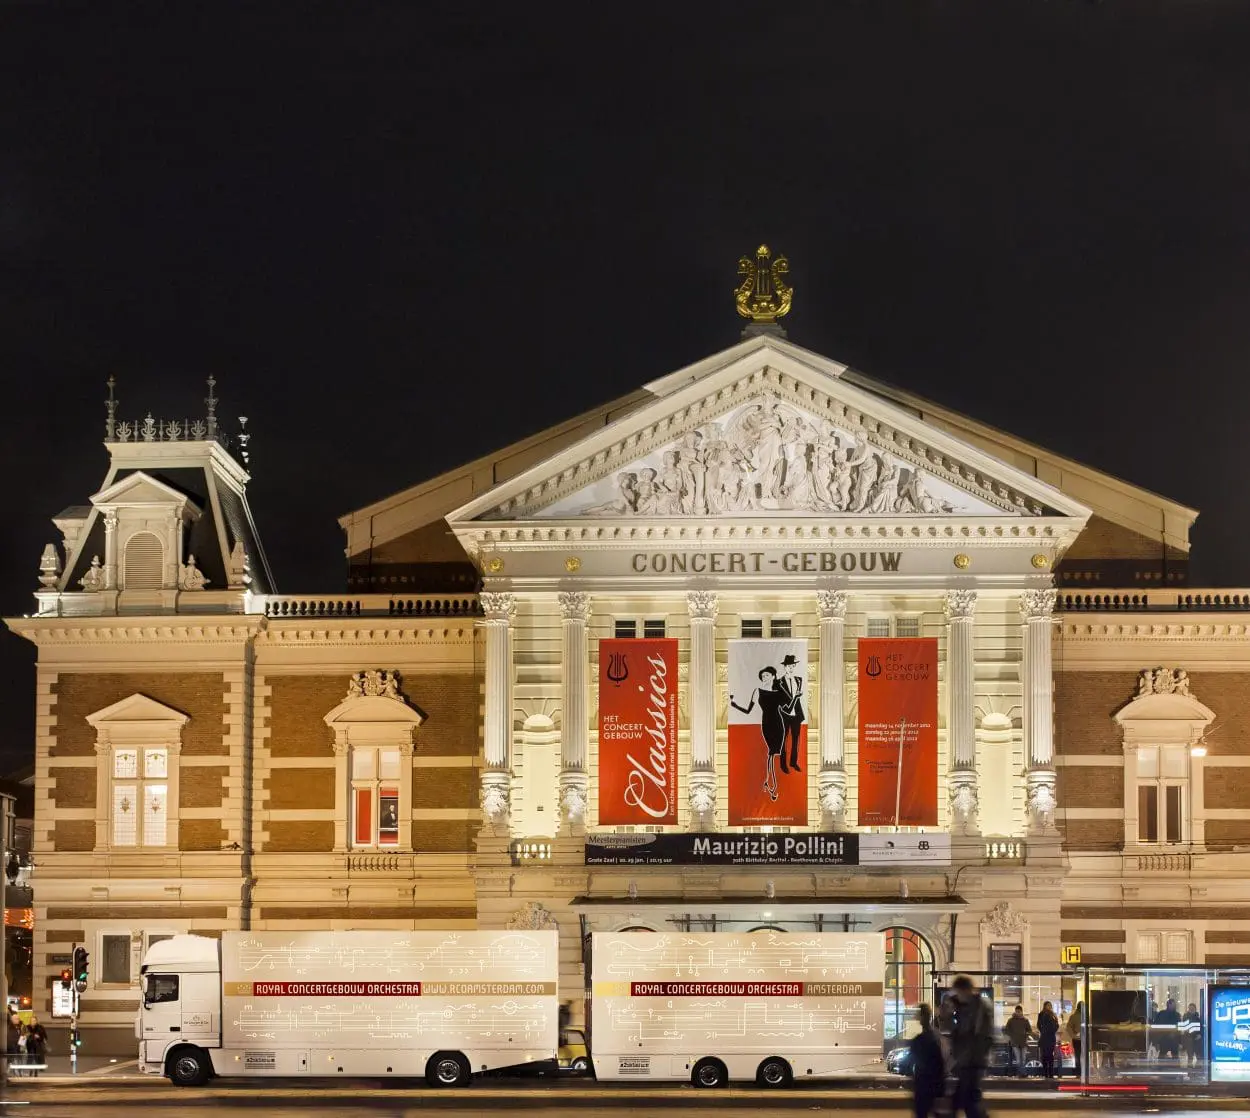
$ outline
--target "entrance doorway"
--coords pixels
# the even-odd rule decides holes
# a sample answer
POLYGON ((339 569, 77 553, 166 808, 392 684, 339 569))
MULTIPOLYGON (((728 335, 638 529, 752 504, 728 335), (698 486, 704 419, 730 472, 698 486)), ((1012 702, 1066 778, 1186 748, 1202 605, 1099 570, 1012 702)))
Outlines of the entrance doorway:
POLYGON ((884 1035, 886 1052, 903 1043, 915 1030, 914 1019, 917 1007, 931 998, 934 964, 933 949, 925 938, 912 929, 900 926, 885 929, 885 1010, 884 1035))

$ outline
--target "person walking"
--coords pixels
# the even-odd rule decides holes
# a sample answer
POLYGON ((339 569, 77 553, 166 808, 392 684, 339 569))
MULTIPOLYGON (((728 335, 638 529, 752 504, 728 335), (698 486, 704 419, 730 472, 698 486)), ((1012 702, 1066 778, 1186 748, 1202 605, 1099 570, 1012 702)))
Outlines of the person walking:
POLYGON ((1180 1024, 1183 1058, 1189 1067, 1197 1067, 1201 1059, 1202 1053, 1202 1027, 1201 1016, 1196 1004, 1189 1002, 1180 1024))
POLYGON ((1055 1078, 1055 1058, 1059 1029, 1059 1021, 1054 1012, 1051 1001, 1045 1001, 1037 1019, 1037 1029, 1043 1077, 1048 1078, 1055 1078))
POLYGON ((1085 1010, 1084 1001, 1078 1001, 1068 1019, 1065 1029, 1065 1034, 1072 1047, 1073 1051, 1076 1077, 1080 1078, 1082 1074, 1082 1051, 1085 1010))
POLYGON ((32 1077, 38 1077, 40 1066, 45 1063, 46 1055, 46 1031, 33 1015, 27 1031, 26 1044, 27 1063, 31 1066, 29 1073, 32 1077))
POLYGON ((954 1080, 952 1107, 955 1112, 962 1111, 967 1118, 984 1118, 981 1086, 993 1038, 993 1010, 976 989, 969 975, 960 974, 951 983, 954 1002, 954 1021, 951 1033, 951 1057, 954 1080))
POLYGON ((932 1011, 926 1003, 917 1008, 916 1019, 920 1026, 919 1031, 908 1043, 909 1066, 913 1082, 913 1105, 915 1118, 928 1118, 936 1111, 939 1101, 945 1097, 947 1078, 946 1059, 937 1033, 932 1025, 932 1011))
POLYGON ((1004 1026, 1003 1031, 1009 1042, 1015 1074, 1021 1077, 1026 1075, 1028 1048, 1028 1042, 1034 1034, 1034 1030, 1025 1013, 1022 1005, 1017 1005, 1013 1013, 1004 1026))

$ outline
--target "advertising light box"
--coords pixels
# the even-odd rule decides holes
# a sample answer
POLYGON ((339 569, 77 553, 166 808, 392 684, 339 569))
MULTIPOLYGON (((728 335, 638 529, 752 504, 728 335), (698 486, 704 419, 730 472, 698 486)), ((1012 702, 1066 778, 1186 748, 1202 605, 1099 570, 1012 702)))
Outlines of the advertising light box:
POLYGON ((1207 1018, 1210 1040, 1210 1078, 1212 1082, 1250 1082, 1250 986, 1210 986, 1207 1018))

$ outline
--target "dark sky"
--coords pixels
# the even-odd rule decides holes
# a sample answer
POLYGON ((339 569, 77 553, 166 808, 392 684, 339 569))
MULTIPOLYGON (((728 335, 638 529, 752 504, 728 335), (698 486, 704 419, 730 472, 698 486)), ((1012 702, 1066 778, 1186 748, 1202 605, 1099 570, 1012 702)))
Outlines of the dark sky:
MULTIPOLYGON (((1031 0, 669 4, 57 4, 0 1, 0 367, 4 380, 5 547, 0 548, 0 609, 28 612, 42 544, 57 538, 48 517, 94 493, 104 478, 103 381, 114 372, 124 415, 200 413, 206 375, 215 374, 224 416, 247 415, 253 438, 251 501, 281 590, 334 592, 345 574, 337 516, 736 342, 735 261, 763 238, 790 257, 796 301, 787 325, 794 341, 1197 508, 1196 578, 1207 585, 1250 585, 1250 531, 1243 515, 1250 328, 1250 5, 1241 0, 1031 0)), ((33 677, 24 641, 0 637, 0 758, 29 754, 33 677)))

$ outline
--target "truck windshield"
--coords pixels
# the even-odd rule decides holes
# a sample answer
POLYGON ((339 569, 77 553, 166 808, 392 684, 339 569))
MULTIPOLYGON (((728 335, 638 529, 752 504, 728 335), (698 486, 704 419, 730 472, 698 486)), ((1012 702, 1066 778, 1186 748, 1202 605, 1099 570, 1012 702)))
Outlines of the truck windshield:
POLYGON ((149 974, 144 976, 146 980, 146 987, 144 993, 144 1005, 151 1005, 156 1003, 177 1001, 179 996, 179 980, 177 975, 149 974))

